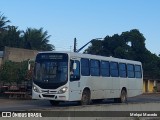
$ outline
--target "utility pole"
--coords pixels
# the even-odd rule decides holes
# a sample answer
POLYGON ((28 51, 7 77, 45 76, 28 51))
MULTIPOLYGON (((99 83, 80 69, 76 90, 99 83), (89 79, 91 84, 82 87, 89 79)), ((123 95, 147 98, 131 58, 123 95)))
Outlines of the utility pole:
POLYGON ((72 51, 76 52, 77 50, 77 40, 78 39, 74 38, 74 50, 72 51))

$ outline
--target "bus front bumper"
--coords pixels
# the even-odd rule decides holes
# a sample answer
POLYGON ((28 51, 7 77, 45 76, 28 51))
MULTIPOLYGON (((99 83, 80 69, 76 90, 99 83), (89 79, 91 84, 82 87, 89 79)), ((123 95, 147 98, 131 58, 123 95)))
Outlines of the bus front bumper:
POLYGON ((68 101, 68 98, 66 94, 56 94, 42 93, 38 93, 32 90, 32 99, 42 99, 49 100, 62 101, 68 101))

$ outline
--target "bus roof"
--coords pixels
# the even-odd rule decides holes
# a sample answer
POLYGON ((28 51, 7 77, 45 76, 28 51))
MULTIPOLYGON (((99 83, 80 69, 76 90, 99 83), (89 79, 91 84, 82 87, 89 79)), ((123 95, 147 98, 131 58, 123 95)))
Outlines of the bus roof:
POLYGON ((115 58, 111 56, 109 57, 97 55, 88 54, 78 53, 67 51, 45 51, 43 52, 38 52, 41 53, 64 53, 68 54, 71 58, 82 58, 95 59, 99 60, 110 61, 122 63, 126 63, 137 64, 141 65, 141 62, 132 60, 123 59, 119 58, 115 58))

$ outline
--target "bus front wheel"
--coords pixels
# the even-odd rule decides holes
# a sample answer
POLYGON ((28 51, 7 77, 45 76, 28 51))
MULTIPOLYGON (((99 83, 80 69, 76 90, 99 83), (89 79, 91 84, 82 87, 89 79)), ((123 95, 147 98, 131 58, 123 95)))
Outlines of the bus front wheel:
POLYGON ((83 91, 81 101, 81 105, 89 105, 90 103, 90 91, 86 89, 86 90, 83 91))

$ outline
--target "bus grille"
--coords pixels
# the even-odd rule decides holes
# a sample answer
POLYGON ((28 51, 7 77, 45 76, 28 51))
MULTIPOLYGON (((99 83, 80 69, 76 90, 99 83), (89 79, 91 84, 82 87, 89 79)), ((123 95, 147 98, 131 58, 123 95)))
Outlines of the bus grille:
POLYGON ((43 97, 54 97, 56 95, 50 95, 42 94, 43 97))
POLYGON ((47 90, 42 90, 42 92, 46 92, 47 93, 49 91, 51 93, 56 93, 56 91, 54 91, 50 90, 52 91, 47 90))

